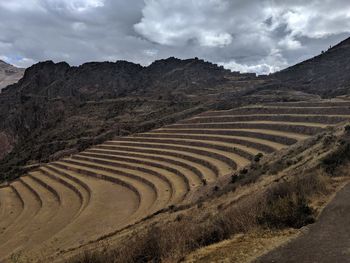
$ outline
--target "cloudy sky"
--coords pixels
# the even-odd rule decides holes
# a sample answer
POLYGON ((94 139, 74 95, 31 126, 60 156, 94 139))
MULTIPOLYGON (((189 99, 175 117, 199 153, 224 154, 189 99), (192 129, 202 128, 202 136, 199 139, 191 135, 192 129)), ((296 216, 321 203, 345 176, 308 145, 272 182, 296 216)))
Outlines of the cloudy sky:
POLYGON ((127 60, 146 65, 157 59, 173 56, 181 58, 198 57, 221 64, 230 69, 246 72, 269 73, 286 67, 318 54, 323 50, 350 36, 350 0, 344 0, 182 0, 0 0, 0 59, 18 66, 26 67, 43 60, 66 61, 72 65, 78 65, 88 61, 106 61, 127 60))

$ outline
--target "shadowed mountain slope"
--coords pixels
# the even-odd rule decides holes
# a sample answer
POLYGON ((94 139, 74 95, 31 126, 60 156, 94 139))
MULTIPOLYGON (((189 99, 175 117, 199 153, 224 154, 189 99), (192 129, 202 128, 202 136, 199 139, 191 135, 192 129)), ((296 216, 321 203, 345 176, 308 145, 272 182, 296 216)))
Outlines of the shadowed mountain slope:
POLYGON ((96 63, 87 63, 78 67, 72 67, 63 62, 56 64, 50 61, 39 63, 27 69, 23 78, 17 83, 6 88, 0 96, 0 145, 2 149, 0 158, 5 157, 0 164, 0 169, 3 179, 18 174, 18 167, 28 164, 53 160, 65 155, 79 151, 91 145, 111 138, 116 135, 125 135, 139 131, 144 131, 161 126, 165 123, 172 122, 203 111, 207 104, 214 104, 220 101, 223 93, 239 91, 245 89, 253 83, 262 81, 251 75, 234 74, 214 64, 197 59, 182 60, 174 58, 157 61, 147 67, 123 61, 96 63))
POLYGON ((342 95, 349 94, 350 88, 350 37, 342 42, 324 52, 320 55, 274 74, 275 77, 294 89, 316 94, 326 97, 332 97, 342 95))

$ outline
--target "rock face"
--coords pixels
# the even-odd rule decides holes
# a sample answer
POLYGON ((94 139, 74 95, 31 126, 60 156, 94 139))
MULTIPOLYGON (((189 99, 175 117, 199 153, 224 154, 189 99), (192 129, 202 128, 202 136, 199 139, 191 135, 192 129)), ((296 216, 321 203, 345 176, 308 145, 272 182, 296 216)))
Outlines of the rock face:
POLYGON ((116 135, 124 135, 139 131, 145 131, 168 122, 172 122, 198 112, 206 105, 218 102, 224 93, 231 92, 242 89, 259 80, 254 76, 238 76, 225 69, 214 64, 197 59, 182 60, 173 58, 157 61, 147 67, 125 61, 96 63, 87 63, 77 67, 72 67, 65 63, 55 63, 51 61, 41 62, 27 69, 23 77, 19 82, 4 89, 0 96, 0 133, 4 134, 1 141, 3 151, 0 157, 4 157, 0 164, 0 173, 6 177, 13 177, 10 171, 18 167, 38 161, 43 162, 55 159, 58 153, 73 152, 84 148, 92 144, 101 142, 116 135))
POLYGON ((12 151, 14 144, 14 139, 9 136, 4 132, 0 132, 0 159, 1 159, 7 155, 8 153, 12 151))
POLYGON ((274 76, 294 89, 312 93, 320 95, 324 97, 331 97, 341 95, 349 94, 350 90, 350 37, 337 45, 324 52, 318 56, 274 74, 274 76))
POLYGON ((190 90, 191 93, 195 93, 198 86, 202 89, 227 81, 224 77, 232 73, 214 64, 197 59, 182 60, 174 58, 170 58, 164 60, 156 61, 148 67, 143 67, 140 65, 124 61, 119 61, 115 63, 107 62, 100 63, 94 62, 84 64, 78 67, 71 67, 65 62, 55 64, 51 61, 41 62, 27 69, 22 80, 17 84, 12 86, 7 90, 6 94, 11 96, 20 93, 25 96, 35 95, 36 96, 44 96, 50 99, 69 97, 74 98, 80 101, 93 100, 110 99, 122 96, 133 94, 155 93, 169 91, 173 92, 185 89, 190 90))
POLYGON ((16 83, 17 81, 21 79, 24 73, 24 69, 14 67, 14 66, 8 64, 1 60, 0 61, 0 93, 1 91, 1 90, 9 85, 16 83))

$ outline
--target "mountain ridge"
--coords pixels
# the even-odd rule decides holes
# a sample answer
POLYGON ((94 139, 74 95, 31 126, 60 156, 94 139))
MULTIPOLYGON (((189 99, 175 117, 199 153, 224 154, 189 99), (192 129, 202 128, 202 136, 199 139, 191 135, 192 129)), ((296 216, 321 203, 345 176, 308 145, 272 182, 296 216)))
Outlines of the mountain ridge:
POLYGON ((349 61, 350 55, 350 38, 345 39, 345 40, 323 52, 319 55, 290 67, 272 75, 282 82, 288 82, 288 86, 295 89, 317 94, 327 98, 348 94, 350 87, 350 75, 346 73, 350 72, 350 65, 349 61))

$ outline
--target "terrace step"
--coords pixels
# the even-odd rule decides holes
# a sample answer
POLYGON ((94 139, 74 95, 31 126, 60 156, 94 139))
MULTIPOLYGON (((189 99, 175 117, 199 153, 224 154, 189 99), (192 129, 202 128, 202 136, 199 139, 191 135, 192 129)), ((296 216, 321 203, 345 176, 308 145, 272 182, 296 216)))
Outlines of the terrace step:
MULTIPOLYGON (((48 249, 54 248, 67 249, 72 246, 89 242, 92 239, 96 239, 102 235, 106 235, 138 220, 148 211, 149 205, 145 206, 144 200, 140 204, 140 197, 133 190, 115 183, 90 176, 86 176, 73 171, 64 169, 58 163, 51 163, 49 168, 60 174, 65 174, 77 179, 90 189, 90 197, 88 205, 84 209, 74 220, 64 227, 57 233, 49 239, 36 250, 41 250, 41 253, 48 253, 48 249), (119 211, 116 213, 111 213, 111 211, 119 211), (72 236, 71 233, 77 233, 72 236)), ((54 255, 57 251, 53 250, 49 252, 54 255)))
POLYGON ((61 204, 55 193, 45 187, 37 181, 30 176, 26 176, 21 178, 21 180, 31 192, 33 192, 36 197, 41 202, 42 206, 39 212, 32 218, 27 218, 27 223, 26 227, 22 231, 24 237, 29 235, 30 239, 24 238, 19 243, 18 237, 19 233, 17 231, 16 241, 17 241, 16 245, 20 248, 26 251, 30 249, 39 245, 56 233, 62 229, 65 225, 60 219, 58 216, 61 210, 61 204))
POLYGON ((285 107, 279 106, 257 106, 253 107, 249 106, 251 107, 246 107, 229 110, 221 111, 209 111, 198 115, 201 116, 205 116, 209 117, 209 116, 232 115, 240 115, 263 114, 312 114, 310 115, 316 114, 327 115, 325 116, 334 115, 350 115, 350 110, 348 106, 324 107, 323 106, 317 107, 305 107, 283 106, 285 107))
POLYGON ((147 158, 142 158, 139 156, 120 156, 111 154, 95 152, 91 152, 87 151, 80 154, 80 155, 84 156, 100 158, 104 158, 108 160, 120 160, 118 161, 124 160, 130 163, 145 164, 146 166, 155 167, 159 168, 163 170, 162 172, 168 172, 172 174, 181 178, 183 186, 189 190, 202 184, 199 176, 198 178, 192 171, 176 165, 172 165, 166 162, 159 161, 155 162, 154 160, 147 158), (190 176, 187 174, 190 173, 190 176))
POLYGON ((4 227, 0 237, 0 259, 7 254, 7 248, 12 249, 16 247, 10 246, 10 239, 14 238, 13 233, 17 233, 16 238, 18 234, 36 214, 40 209, 41 205, 31 191, 27 189, 27 187, 20 181, 14 181, 9 188, 11 189, 13 193, 11 197, 15 200, 19 200, 20 212, 15 218, 12 218, 12 222, 5 228, 4 227))
POLYGON ((303 140, 309 137, 307 136, 294 133, 283 132, 270 130, 256 129, 220 129, 210 128, 204 129, 196 128, 190 129, 164 128, 160 128, 162 129, 153 130, 152 133, 170 133, 175 134, 180 133, 191 134, 214 135, 219 135, 239 137, 245 137, 255 139, 260 139, 269 142, 274 142, 278 143, 282 145, 291 145, 295 143, 299 140, 303 140))
POLYGON ((149 160, 166 165, 176 167, 177 170, 181 171, 189 176, 189 180, 194 182, 190 184, 195 187, 197 184, 201 184, 203 179, 210 180, 210 178, 215 178, 213 171, 206 167, 195 162, 192 162, 185 159, 178 158, 174 156, 168 157, 164 153, 160 154, 139 153, 135 152, 132 153, 128 151, 118 150, 117 149, 113 150, 109 150, 101 148, 93 148, 83 153, 96 154, 105 154, 113 156, 124 156, 131 157, 136 159, 149 160))
POLYGON ((72 190, 76 194, 80 201, 80 208, 78 214, 77 212, 77 216, 83 211, 88 204, 89 203, 90 195, 89 190, 84 187, 83 187, 81 182, 77 183, 77 180, 72 180, 66 175, 67 176, 62 176, 63 173, 61 173, 53 168, 45 166, 39 168, 39 171, 43 174, 56 181, 64 185, 68 188, 72 190))
POLYGON ((249 115, 216 115, 208 117, 209 116, 200 116, 189 119, 179 122, 184 124, 189 123, 187 124, 194 123, 204 123, 237 122, 242 122, 263 121, 286 122, 314 123, 325 124, 335 124, 346 121, 350 121, 350 115, 332 115, 328 116, 324 115, 308 114, 253 114, 249 115))
POLYGON ((259 152, 263 152, 270 153, 278 149, 285 147, 285 145, 264 140, 251 138, 234 136, 220 135, 210 135, 196 134, 176 133, 178 134, 170 133, 162 133, 160 132, 154 133, 151 132, 146 134, 138 134, 139 137, 157 138, 172 139, 183 139, 198 140, 204 142, 226 143, 228 145, 234 145, 232 146, 255 155, 259 152))
POLYGON ((219 155, 228 157, 232 161, 228 161, 228 164, 234 166, 244 166, 250 163, 253 158, 255 154, 259 153, 259 151, 255 149, 239 145, 226 142, 222 142, 213 140, 202 140, 199 138, 190 139, 184 138, 169 138, 157 137, 157 133, 155 136, 147 137, 125 137, 119 141, 134 142, 161 144, 171 145, 178 146, 176 145, 185 146, 190 145, 194 149, 205 150, 219 155))
POLYGON ((119 141, 107 142, 102 146, 107 146, 111 147, 116 146, 126 146, 132 148, 141 148, 161 150, 163 149, 174 153, 178 153, 182 154, 187 153, 194 157, 210 164, 215 167, 218 171, 218 175, 224 175, 237 168, 236 162, 230 158, 226 156, 226 151, 223 155, 221 151, 209 149, 202 147, 195 147, 188 145, 176 145, 169 143, 160 143, 141 141, 135 141, 130 140, 126 141, 119 141))
POLYGON ((156 192, 157 196, 157 201, 165 204, 171 203, 173 195, 172 187, 170 182, 165 177, 155 173, 150 172, 149 170, 147 174, 145 170, 140 171, 132 166, 129 166, 121 164, 115 164, 111 165, 111 163, 107 161, 99 160, 88 161, 73 157, 68 159, 64 159, 63 161, 70 164, 79 165, 99 170, 107 171, 113 173, 117 174, 122 177, 128 177, 145 182, 152 186, 156 192))
POLYGON ((67 184, 64 180, 59 180, 50 174, 49 176, 45 171, 40 170, 30 173, 30 177, 56 195, 56 198, 60 204, 58 214, 54 217, 54 222, 58 221, 63 226, 65 226, 75 219, 77 215, 79 215, 80 210, 83 204, 82 196, 78 192, 77 194, 77 189, 73 188, 72 185, 67 184))
POLYGON ((343 102, 333 100, 320 102, 302 102, 276 103, 238 108, 224 111, 210 111, 168 126, 148 132, 126 137, 116 138, 59 161, 42 166, 36 171, 0 189, 0 263, 12 253, 23 250, 27 253, 58 256, 65 251, 70 251, 100 239, 113 236, 120 230, 168 207, 191 199, 193 190, 209 182, 216 182, 220 176, 230 175, 236 170, 249 164, 258 153, 269 154, 324 131, 330 126, 350 120, 350 101, 343 102))
MULTIPOLYGON (((18 217, 15 224, 4 233, 1 236, 0 259, 2 260, 7 257, 12 253, 21 249, 27 249, 42 242, 52 234, 52 227, 50 223, 56 216, 61 204, 58 201, 55 195, 29 176, 25 176, 12 184, 17 190, 24 202, 24 210, 20 217, 18 217), (7 241, 3 241, 4 238, 7 241)), ((56 225, 57 231, 63 226, 59 224, 56 225)))
POLYGON ((62 170, 56 167, 52 164, 48 164, 50 165, 43 166, 42 169, 46 170, 51 173, 55 173, 58 178, 66 180, 68 184, 75 184, 75 186, 74 187, 79 189, 80 194, 82 195, 83 203, 82 210, 88 206, 92 195, 92 191, 91 187, 87 184, 80 178, 74 175, 73 175, 67 171, 62 170))
POLYGON ((153 184, 148 181, 144 179, 133 176, 129 176, 121 175, 115 172, 111 172, 108 170, 101 169, 100 167, 80 162, 81 163, 70 161, 72 162, 67 162, 67 160, 63 160, 55 163, 55 165, 61 168, 69 171, 73 171, 80 174, 93 177, 99 179, 105 180, 120 186, 126 187, 135 193, 138 197, 139 203, 140 201, 139 207, 145 210, 151 211, 157 209, 163 203, 158 200, 158 195, 157 190, 153 184))
POLYGON ((292 102, 286 102, 272 103, 268 103, 264 105, 268 106, 287 107, 350 107, 350 103, 349 101, 337 100, 325 100, 320 102, 314 101, 292 102))
POLYGON ((80 156, 102 158, 108 160, 112 160, 120 162, 124 162, 128 164, 136 164, 144 168, 157 168, 159 173, 169 173, 171 180, 176 180, 178 185, 179 186, 187 188, 189 190, 191 186, 190 182, 191 180, 187 178, 183 172, 183 169, 169 165, 170 164, 165 162, 159 161, 155 162, 155 161, 143 158, 138 158, 134 156, 133 157, 127 156, 120 156, 108 154, 96 153, 87 152, 83 152, 78 155, 80 156), (171 178, 175 176, 179 178, 171 178))
POLYGON ((0 224, 0 235, 2 235, 7 228, 12 224, 15 222, 16 218, 18 218, 23 211, 24 207, 21 199, 18 195, 16 191, 13 187, 14 186, 7 186, 9 187, 0 188, 1 211, 0 224))
POLYGON ((148 145, 137 145, 133 144, 125 145, 107 144, 103 144, 91 149, 92 150, 117 151, 115 150, 125 151, 133 153, 149 154, 150 155, 169 156, 174 158, 178 158, 181 161, 188 161, 189 163, 193 163, 203 167, 211 172, 204 175, 208 176, 212 180, 216 180, 219 175, 221 171, 217 166, 212 163, 217 161, 210 157, 187 151, 187 149, 180 151, 179 150, 165 149, 165 147, 155 148, 157 147, 152 147, 148 145))
POLYGON ((202 123, 194 124, 176 124, 168 126, 168 128, 181 129, 196 129, 194 128, 201 129, 244 129, 265 130, 278 131, 283 132, 294 133, 298 133, 302 135, 306 135, 310 136, 321 132, 330 125, 318 124, 299 123, 285 122, 226 122, 228 123, 222 122, 224 123, 215 123, 205 124, 207 123, 201 124, 202 123))
POLYGON ((165 169, 158 164, 151 165, 146 162, 138 162, 134 160, 125 158, 111 158, 100 156, 94 156, 84 155, 83 153, 71 157, 75 160, 86 161, 98 164, 106 165, 122 171, 131 172, 144 178, 155 177, 165 182, 164 187, 167 187, 171 194, 171 202, 178 202, 182 200, 190 189, 190 185, 183 174, 181 178, 176 170, 169 171, 169 169, 165 169))

